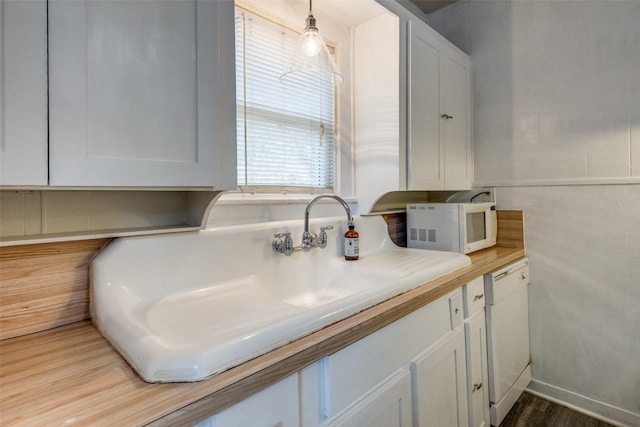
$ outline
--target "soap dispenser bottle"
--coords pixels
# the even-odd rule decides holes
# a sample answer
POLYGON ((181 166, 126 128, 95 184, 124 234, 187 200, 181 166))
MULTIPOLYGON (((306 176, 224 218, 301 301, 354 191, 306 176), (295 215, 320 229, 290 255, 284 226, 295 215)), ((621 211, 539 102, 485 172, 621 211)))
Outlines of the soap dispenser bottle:
POLYGON ((348 224, 348 229, 344 235, 345 239, 345 260, 351 261, 359 259, 359 233, 354 229, 354 225, 353 220, 349 220, 347 226, 348 224))

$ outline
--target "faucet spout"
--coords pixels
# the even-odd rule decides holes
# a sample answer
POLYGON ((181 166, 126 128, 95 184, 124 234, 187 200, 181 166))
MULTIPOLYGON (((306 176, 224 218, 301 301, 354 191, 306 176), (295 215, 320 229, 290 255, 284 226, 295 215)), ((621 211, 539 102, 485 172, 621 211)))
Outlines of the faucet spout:
POLYGON ((311 235, 309 231, 309 219, 310 211, 312 207, 318 200, 326 198, 332 199, 338 201, 343 207, 347 215, 348 223, 351 224, 353 223, 351 210, 346 201, 338 196, 326 194, 327 195, 320 195, 311 200, 307 206, 305 210, 304 230, 302 242, 302 247, 307 250, 312 247, 311 240, 311 235))
POLYGON ((326 194, 327 195, 320 195, 316 197, 310 201, 306 208, 305 213, 304 231, 307 232, 309 231, 309 218, 311 207, 319 200, 324 198, 328 198, 333 199, 341 203, 345 210, 347 215, 348 221, 351 222, 352 220, 352 216, 350 208, 344 199, 340 198, 339 196, 326 194))

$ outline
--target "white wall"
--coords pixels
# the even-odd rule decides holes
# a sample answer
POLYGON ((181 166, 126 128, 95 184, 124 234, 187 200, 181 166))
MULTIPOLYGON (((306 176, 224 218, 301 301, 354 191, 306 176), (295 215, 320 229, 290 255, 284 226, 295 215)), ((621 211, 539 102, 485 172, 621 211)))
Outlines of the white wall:
POLYGON ((389 13, 385 13, 358 26, 354 31, 354 72, 358 77, 354 83, 354 131, 356 162, 356 191, 361 213, 369 212, 372 205, 380 196, 388 192, 400 189, 400 119, 399 115, 400 95, 399 55, 400 47, 399 18, 389 13))
POLYGON ((525 212, 527 251, 531 261, 530 312, 534 390, 625 425, 640 425, 640 226, 640 35, 640 2, 636 1, 465 1, 431 16, 430 24, 471 55, 474 68, 474 129, 476 185, 497 185, 496 195, 499 208, 522 208, 525 212))
POLYGON ((502 208, 524 209, 526 226, 526 249, 531 261, 530 309, 532 362, 534 382, 530 387, 535 390, 628 425, 640 425, 640 241, 640 184, 630 185, 539 186, 497 188, 498 205, 502 208))

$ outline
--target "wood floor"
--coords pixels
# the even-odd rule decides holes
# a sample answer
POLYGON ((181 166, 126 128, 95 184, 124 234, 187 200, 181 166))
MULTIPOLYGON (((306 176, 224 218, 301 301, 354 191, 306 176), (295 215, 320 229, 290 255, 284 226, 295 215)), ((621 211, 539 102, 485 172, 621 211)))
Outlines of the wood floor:
POLYGON ((611 427, 611 425, 570 409, 537 397, 525 392, 521 396, 514 406, 500 425, 500 427, 611 427))

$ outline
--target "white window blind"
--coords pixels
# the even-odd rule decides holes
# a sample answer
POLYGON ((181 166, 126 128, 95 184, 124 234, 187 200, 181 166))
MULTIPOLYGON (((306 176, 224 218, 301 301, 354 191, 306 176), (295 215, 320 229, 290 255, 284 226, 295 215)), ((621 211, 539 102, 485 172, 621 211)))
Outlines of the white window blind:
POLYGON ((299 34, 243 10, 236 9, 236 48, 238 171, 238 185, 245 186, 308 187, 332 190, 334 179, 335 145, 335 88, 330 82, 314 81, 298 81, 294 84, 282 84, 279 79, 295 47, 299 34))

